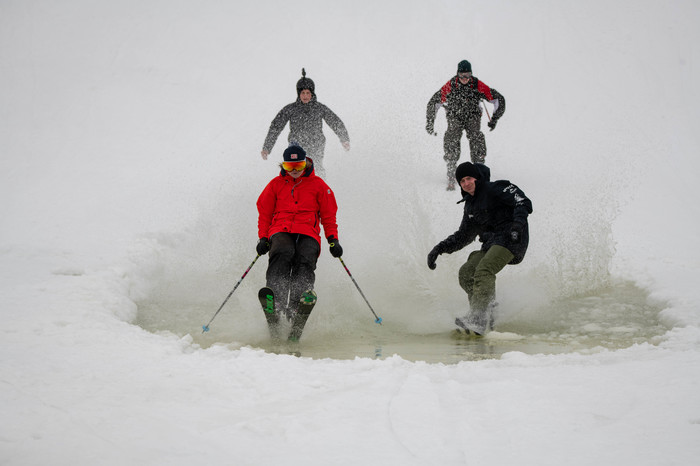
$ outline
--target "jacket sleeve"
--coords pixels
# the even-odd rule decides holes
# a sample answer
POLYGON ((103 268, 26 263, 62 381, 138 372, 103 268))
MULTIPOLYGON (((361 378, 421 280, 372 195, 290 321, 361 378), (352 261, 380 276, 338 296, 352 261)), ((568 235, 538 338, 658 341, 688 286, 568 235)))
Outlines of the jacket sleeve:
POLYGON ((332 129, 342 143, 349 142, 349 136, 346 128, 342 120, 331 110, 327 106, 323 105, 323 118, 331 129, 332 129))
POLYGON ((290 107, 288 104, 279 112, 272 121, 263 145, 263 150, 270 152, 275 144, 278 137, 286 125, 290 118, 290 107))
POLYGON ((317 194, 318 198, 320 219, 324 230, 324 234, 326 238, 333 236, 338 240, 338 229, 336 221, 337 205, 333 191, 323 182, 322 187, 317 194))
POLYGON ((499 92, 485 84, 483 81, 477 80, 477 86, 476 88, 482 98, 486 100, 494 106, 494 112, 490 120, 497 121, 502 116, 505 111, 505 98, 499 92))
POLYGON ((489 101, 494 105, 494 112, 491 120, 498 120, 504 114, 506 106, 505 99, 502 94, 501 94, 496 90, 492 88, 491 93, 493 99, 489 101))
POLYGON ((438 90, 431 98, 427 104, 426 113, 426 122, 430 124, 434 124, 436 118, 437 112, 442 104, 441 101, 441 90, 438 90))
POLYGON ((465 211, 462 221, 458 230, 437 245, 441 253, 446 253, 450 254, 462 249, 474 241, 478 233, 476 228, 472 221, 471 222, 468 215, 465 211))
POLYGON ((276 195, 273 186, 273 179, 264 189, 257 200, 258 218, 258 238, 269 237, 269 231, 276 206, 276 195))

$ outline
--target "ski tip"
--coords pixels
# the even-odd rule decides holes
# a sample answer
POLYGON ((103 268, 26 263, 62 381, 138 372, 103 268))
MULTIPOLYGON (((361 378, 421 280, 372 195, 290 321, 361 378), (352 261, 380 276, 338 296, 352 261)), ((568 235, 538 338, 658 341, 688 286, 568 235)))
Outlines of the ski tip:
POLYGON ((382 324, 382 318, 380 317, 378 317, 375 322, 380 325, 382 324))
POLYGON ((209 331, 209 327, 205 325, 203 327, 202 325, 203 332, 201 333, 207 332, 209 331))

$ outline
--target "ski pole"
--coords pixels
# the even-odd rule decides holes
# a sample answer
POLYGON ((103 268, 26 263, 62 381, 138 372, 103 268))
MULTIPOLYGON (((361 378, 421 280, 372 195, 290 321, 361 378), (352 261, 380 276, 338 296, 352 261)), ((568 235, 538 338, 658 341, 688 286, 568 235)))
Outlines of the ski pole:
POLYGON ((377 316, 375 312, 356 281, 342 259, 342 257, 338 258, 358 290, 370 309, 376 319, 374 322, 381 325, 382 321, 382 318, 377 316))
POLYGON ((491 119, 491 118, 486 105, 482 100, 481 102, 486 113, 489 121, 490 123, 491 119))
POLYGON ((232 290, 228 295, 224 301, 210 320, 206 325, 202 326, 202 333, 209 331, 209 326, 227 302, 237 288, 251 269, 260 256, 259 253, 243 274, 239 281, 236 284, 232 290))

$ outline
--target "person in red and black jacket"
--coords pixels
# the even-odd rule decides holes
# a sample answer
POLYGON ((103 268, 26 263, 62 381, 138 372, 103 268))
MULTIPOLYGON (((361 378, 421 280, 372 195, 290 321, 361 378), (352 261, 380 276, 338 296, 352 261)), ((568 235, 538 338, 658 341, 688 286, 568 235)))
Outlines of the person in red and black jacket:
POLYGON ((343 250, 338 241, 338 229, 336 221, 337 203, 333 192, 323 179, 315 175, 313 161, 301 146, 291 145, 284 151, 280 174, 268 183, 257 200, 259 241, 255 249, 260 256, 270 252, 268 268, 266 274, 267 286, 273 290, 275 297, 275 320, 282 312, 291 318, 295 315, 302 293, 313 290, 315 279, 315 269, 321 246, 320 230, 322 225, 333 257, 341 257, 343 250))
POLYGON ((448 127, 444 135, 444 159, 447 163, 448 190, 455 190, 454 172, 461 153, 461 138, 464 131, 469 142, 471 159, 472 163, 484 163, 486 155, 486 146, 484 134, 481 130, 481 122, 482 110, 480 106, 481 100, 485 100, 494 105, 494 112, 488 124, 491 131, 496 127, 497 122, 505 111, 505 99, 500 93, 472 75, 472 68, 469 61, 463 60, 458 65, 457 74, 432 96, 427 106, 426 115, 426 129, 429 134, 435 135, 434 124, 437 112, 441 106, 445 106, 448 127))

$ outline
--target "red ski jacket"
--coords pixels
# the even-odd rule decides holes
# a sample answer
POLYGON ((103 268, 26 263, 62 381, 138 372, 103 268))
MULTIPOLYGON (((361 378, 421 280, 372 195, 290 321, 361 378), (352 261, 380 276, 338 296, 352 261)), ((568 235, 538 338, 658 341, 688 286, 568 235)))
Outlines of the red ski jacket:
POLYGON ((461 88, 468 88, 476 96, 483 96, 487 101, 491 101, 495 100, 491 93, 491 88, 480 80, 473 78, 466 84, 462 84, 457 78, 453 78, 444 85, 440 90, 440 100, 442 104, 446 103, 450 94, 454 91, 456 91, 461 88))
POLYGON ((426 120, 429 125, 433 125, 438 109, 445 105, 447 119, 458 121, 471 115, 481 115, 482 112, 479 105, 480 101, 484 99, 494 105, 494 110, 491 120, 499 120, 505 111, 505 98, 497 91, 490 87, 474 76, 465 84, 461 83, 456 75, 438 90, 429 100, 426 111, 426 120))
POLYGON ((257 201, 258 215, 258 238, 271 238, 274 234, 279 232, 300 233, 314 238, 321 244, 320 231, 320 226, 323 225, 326 238, 333 236, 338 239, 336 218, 337 206, 334 194, 327 184, 319 177, 315 175, 312 162, 303 175, 295 180, 282 169, 280 175, 271 180, 261 193, 257 201))

